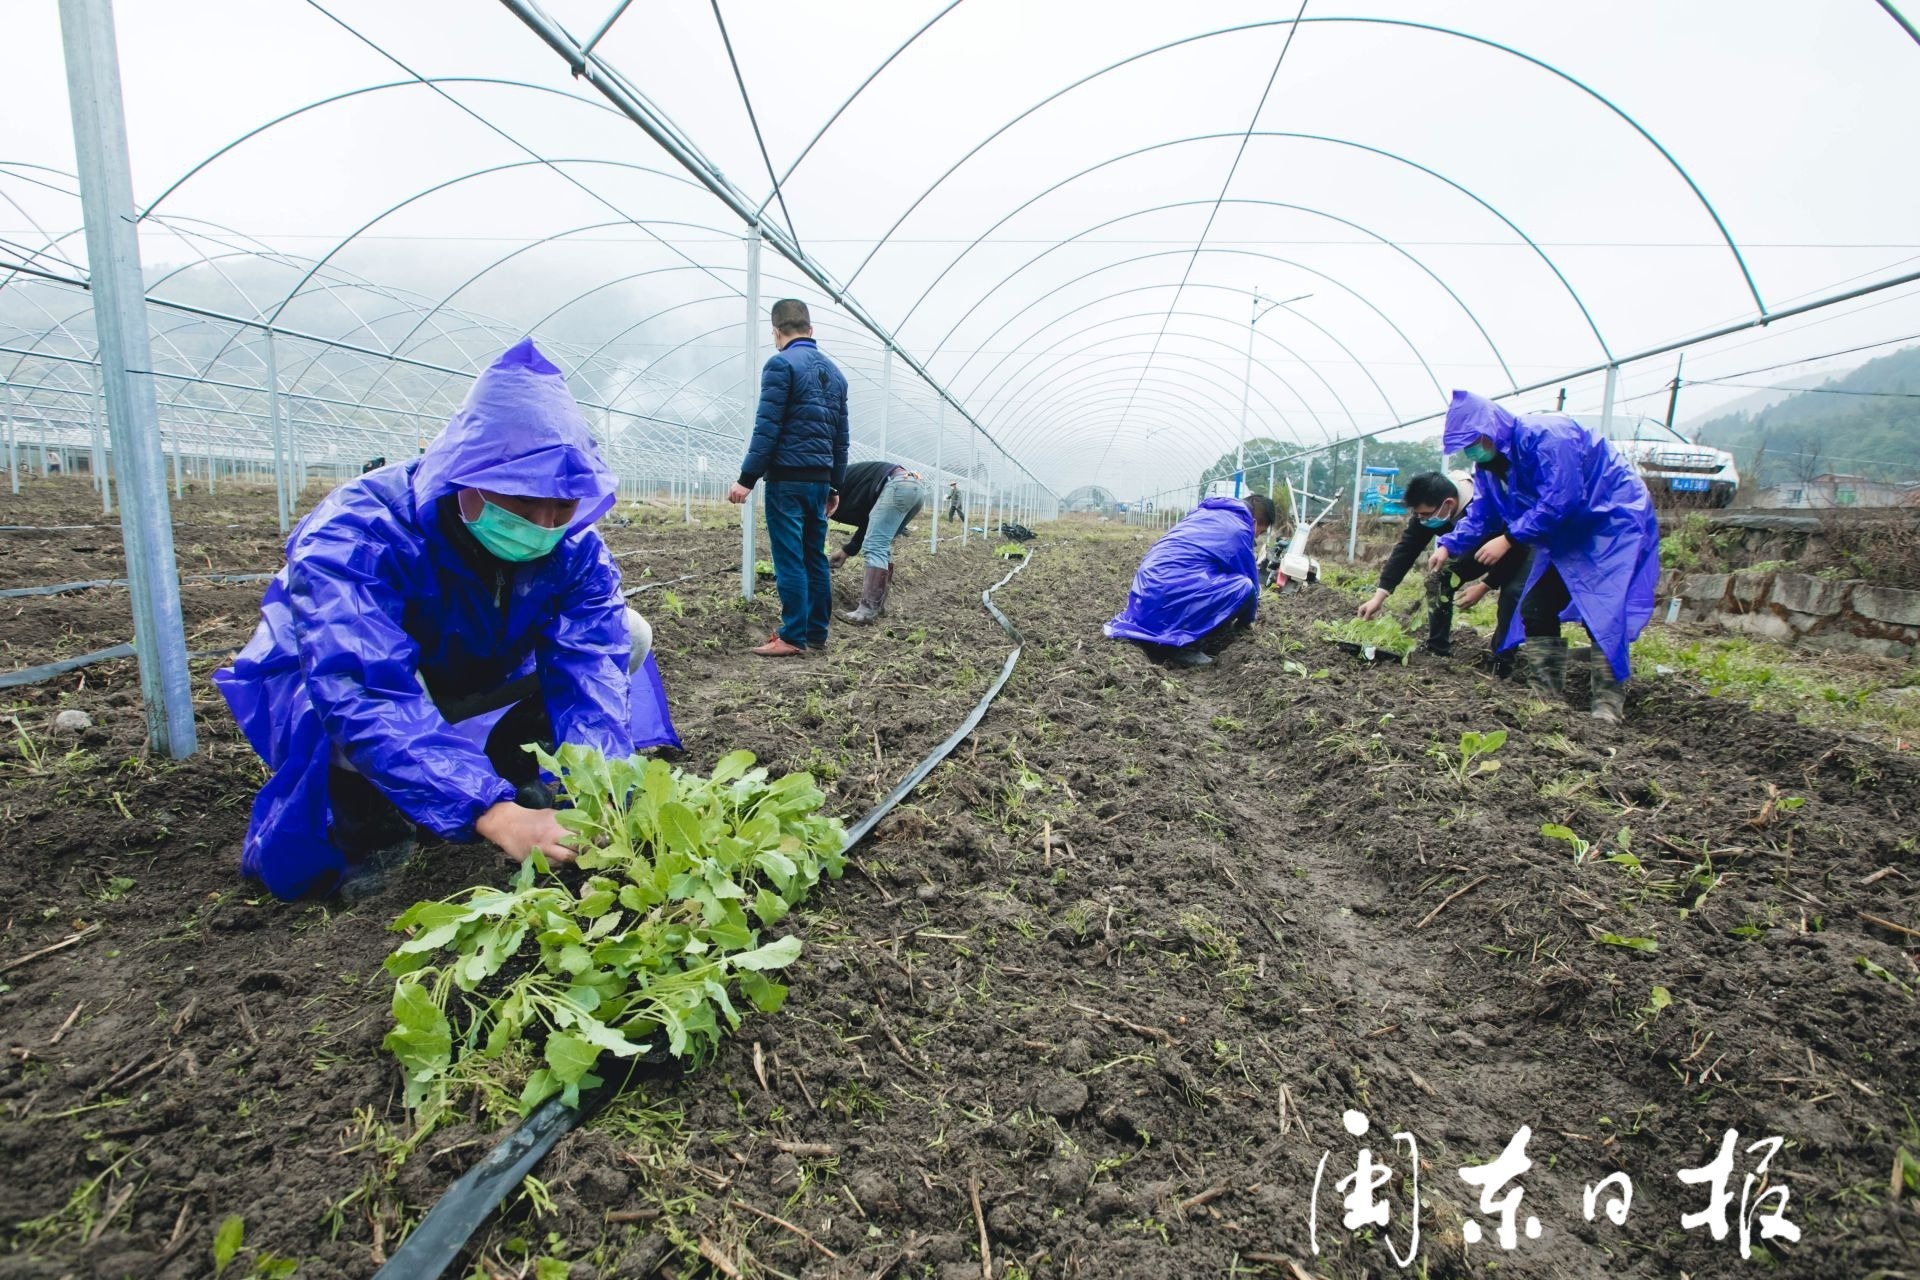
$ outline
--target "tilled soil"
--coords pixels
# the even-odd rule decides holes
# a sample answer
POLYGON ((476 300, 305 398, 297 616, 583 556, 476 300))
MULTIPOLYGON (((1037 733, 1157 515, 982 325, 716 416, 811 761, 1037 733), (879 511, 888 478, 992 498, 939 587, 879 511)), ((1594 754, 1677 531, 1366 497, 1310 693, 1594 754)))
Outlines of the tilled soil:
MULTIPOLYGON (((1887 1195, 1897 1148, 1920 1152, 1914 1117, 1916 939, 1862 918, 1916 924, 1915 762, 1878 746, 1743 711, 1662 680, 1633 691, 1624 728, 1535 703, 1462 662, 1363 666, 1319 640, 1310 623, 1352 607, 1323 587, 1265 603, 1261 620, 1204 670, 1172 672, 1099 635, 1147 541, 1061 531, 995 599, 1028 637, 1025 659, 981 728, 797 918, 808 942, 783 1011, 749 1021, 713 1062, 678 1082, 636 1090, 561 1147, 469 1255, 474 1275, 521 1275, 535 1254, 572 1261, 571 1275, 981 1275, 983 1236, 994 1276, 1385 1274, 1409 1245, 1409 1137, 1419 1145, 1420 1267, 1437 1276, 1501 1265, 1537 1276, 1741 1274, 1741 1190, 1779 1136, 1763 1185, 1802 1238, 1751 1242, 1784 1275, 1849 1277, 1920 1270, 1920 1219, 1887 1195), (1522 1125, 1530 1129, 1518 1222, 1541 1225, 1507 1254, 1460 1168, 1498 1157, 1522 1125), (1679 1225, 1711 1197, 1674 1174, 1712 1161, 1727 1129, 1738 1130, 1726 1239, 1679 1225), (1360 1146, 1386 1165, 1387 1225, 1341 1224, 1360 1146), (1619 1170, 1635 1185, 1625 1225, 1584 1213, 1583 1190, 1619 1170), (1492 771, 1451 773, 1462 731, 1508 730, 1492 771), (1592 843, 1585 854, 1540 832, 1551 822, 1592 843)), ((16 693, 0 814, 10 899, 0 965, 76 935, 78 943, 0 972, 1 1276, 201 1276, 218 1221, 244 1216, 247 1268, 271 1250, 310 1276, 364 1276, 494 1136, 479 1123, 443 1128, 397 1161, 408 1124, 386 1055, 388 922, 410 902, 505 873, 485 849, 436 846, 381 892, 352 905, 277 904, 233 875, 258 766, 202 679, 203 754, 181 765, 145 758, 132 664, 120 661, 16 693), (79 742, 53 739, 51 713, 72 705, 97 721, 79 742)), ((738 531, 679 527, 658 516, 608 533, 648 615, 691 769, 744 745, 777 769, 812 768, 851 820, 971 707, 1009 647, 976 599, 1006 568, 985 544, 907 549, 886 624, 838 631, 828 654, 780 665, 745 656, 775 617, 770 590, 746 607, 734 600, 738 531)), ((113 618, 39 613, 78 602, 60 596, 0 628, 20 664, 113 618)), ((251 613, 222 597, 197 614, 208 649, 244 640, 251 613)), ((243 534, 276 551, 214 562, 223 570, 272 568, 279 539, 258 507, 243 534)))

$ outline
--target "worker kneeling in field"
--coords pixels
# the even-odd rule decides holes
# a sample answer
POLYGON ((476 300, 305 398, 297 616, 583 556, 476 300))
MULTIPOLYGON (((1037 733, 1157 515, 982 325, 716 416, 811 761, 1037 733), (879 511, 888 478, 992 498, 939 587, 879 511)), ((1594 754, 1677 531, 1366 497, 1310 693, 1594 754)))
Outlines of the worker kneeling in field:
POLYGON ((1479 542, 1476 560, 1494 566, 1518 543, 1532 546, 1535 555, 1519 609, 1519 627, 1509 626, 1496 645, 1505 649, 1525 638, 1520 657, 1531 690, 1558 696, 1563 690, 1569 648, 1560 631, 1564 620, 1580 620, 1592 637, 1596 653, 1591 680, 1591 712, 1596 718, 1618 722, 1624 711, 1623 681, 1629 677, 1629 646, 1652 615, 1659 569, 1657 521, 1648 489, 1609 441, 1562 414, 1542 413, 1517 416, 1477 394, 1456 390, 1446 420, 1442 446, 1475 462, 1475 499, 1458 525, 1441 539, 1428 564, 1433 570, 1479 542), (1482 542, 1484 534, 1504 527, 1504 531, 1482 542))
POLYGON ((1207 498, 1150 548, 1135 575, 1125 610, 1108 622, 1103 631, 1110 638, 1131 640, 1180 667, 1206 666, 1213 661, 1196 643, 1224 626, 1252 622, 1260 590, 1254 545, 1273 525, 1275 509, 1270 497, 1252 493, 1240 499, 1207 498))
MULTIPOLYGON (((1496 649, 1512 623, 1531 553, 1525 545, 1513 545, 1494 565, 1482 564, 1474 556, 1483 544, 1506 531, 1497 524, 1426 576, 1428 635, 1425 649, 1436 656, 1450 656, 1456 592, 1460 606, 1470 608, 1490 590, 1500 591, 1492 648, 1496 649)), ((1472 480, 1436 472, 1416 474, 1406 485, 1403 500, 1409 512, 1407 523, 1383 565, 1375 592, 1357 610, 1362 619, 1375 619, 1431 542, 1456 528, 1473 500, 1472 480)), ((1504 677, 1512 667, 1511 653, 1495 655, 1495 671, 1504 677)))
POLYGON ((420 458, 365 474, 338 487, 293 530, 284 567, 265 592, 260 626, 231 669, 214 677, 249 741, 273 772, 254 805, 241 866, 281 897, 329 891, 354 871, 409 845, 415 823, 448 840, 488 839, 518 862, 534 848, 566 861, 566 837, 527 744, 578 743, 619 758, 648 745, 676 745, 645 620, 623 604, 618 571, 593 523, 613 505, 616 486, 561 375, 528 339, 481 372, 464 405, 420 458))
POLYGON ((857 608, 839 615, 846 621, 862 625, 883 616, 892 579, 892 544, 928 500, 930 487, 916 474, 901 465, 886 461, 871 461, 848 466, 833 520, 854 528, 854 537, 829 556, 830 567, 838 570, 851 555, 862 554, 865 565, 864 585, 857 608))

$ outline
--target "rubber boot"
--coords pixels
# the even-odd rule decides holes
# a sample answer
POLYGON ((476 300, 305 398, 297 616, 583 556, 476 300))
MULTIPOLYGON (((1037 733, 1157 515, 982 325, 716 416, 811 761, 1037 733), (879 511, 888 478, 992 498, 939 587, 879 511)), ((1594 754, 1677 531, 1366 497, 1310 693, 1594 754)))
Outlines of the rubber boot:
POLYGON ((1595 719, 1611 723, 1620 723, 1624 716, 1624 684, 1615 677, 1607 660, 1596 651, 1592 662, 1590 715, 1595 719))
POLYGON ((868 567, 865 572, 861 597, 857 607, 840 615, 845 621, 856 624, 868 624, 878 618, 883 610, 888 569, 868 567))
POLYGON ((1550 695, 1556 698, 1563 695, 1568 651, 1567 641, 1562 637, 1528 637, 1521 648, 1520 655, 1529 690, 1536 695, 1544 698, 1550 695))

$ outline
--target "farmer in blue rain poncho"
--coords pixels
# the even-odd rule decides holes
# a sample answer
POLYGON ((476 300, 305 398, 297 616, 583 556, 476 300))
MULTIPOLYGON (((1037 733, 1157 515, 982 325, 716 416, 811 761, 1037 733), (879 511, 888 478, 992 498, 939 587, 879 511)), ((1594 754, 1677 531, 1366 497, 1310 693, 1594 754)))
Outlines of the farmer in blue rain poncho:
POLYGON ((1250 494, 1241 499, 1207 498, 1149 549, 1134 577, 1126 608, 1103 628, 1109 638, 1130 640, 1179 667, 1208 666, 1213 659, 1198 646, 1203 639, 1227 625, 1252 621, 1260 588, 1254 546, 1273 524, 1275 506, 1266 495, 1250 494))
POLYGON ((1617 722, 1625 712, 1622 683, 1629 676, 1629 645, 1652 615, 1659 568, 1657 520, 1646 485, 1608 441, 1564 415, 1544 413, 1517 416, 1473 392, 1455 391, 1444 428, 1443 447, 1476 463, 1475 499, 1458 525, 1440 540, 1429 565, 1469 547, 1503 524, 1506 532, 1485 542, 1475 554, 1480 563, 1493 564, 1517 542, 1534 547, 1533 562, 1517 618, 1495 645, 1497 651, 1522 642, 1521 659, 1531 690, 1559 697, 1563 690, 1569 648, 1561 633, 1562 621, 1580 620, 1597 649, 1591 677, 1591 712, 1596 718, 1617 722))
POLYGON ((281 898, 329 891, 362 866, 377 865, 410 845, 415 823, 448 840, 488 839, 518 862, 534 848, 565 861, 565 834, 527 744, 579 743, 618 757, 651 745, 677 746, 645 621, 622 603, 619 573, 593 524, 613 503, 616 486, 559 371, 527 339, 482 371, 462 408, 419 458, 378 469, 340 485, 293 530, 284 567, 264 594, 261 624, 232 667, 214 677, 248 740, 273 772, 254 804, 241 865, 281 898))

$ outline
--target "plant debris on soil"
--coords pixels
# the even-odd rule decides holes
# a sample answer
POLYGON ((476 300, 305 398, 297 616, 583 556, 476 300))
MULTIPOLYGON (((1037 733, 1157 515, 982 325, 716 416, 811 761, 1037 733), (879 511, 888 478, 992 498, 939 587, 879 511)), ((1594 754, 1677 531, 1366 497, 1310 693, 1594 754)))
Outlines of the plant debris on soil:
MULTIPOLYGON (((1063 522, 1040 530, 1028 568, 995 597, 1028 639, 1025 658, 981 727, 786 924, 805 940, 784 1009, 748 1018, 699 1071, 635 1087, 559 1147, 475 1238, 462 1267, 474 1276, 1350 1276, 1394 1274, 1412 1223, 1411 1144, 1418 1144, 1419 1275, 1732 1276, 1763 1266, 1809 1278, 1920 1274, 1916 1114, 1920 765, 1888 745, 1712 697, 1679 679, 1635 680, 1622 727, 1586 718, 1579 663, 1565 705, 1543 706, 1469 660, 1483 642, 1463 627, 1453 661, 1360 664, 1312 625, 1349 616, 1356 600, 1326 585, 1263 599, 1260 619, 1199 671, 1172 671, 1102 634, 1150 537, 1063 522), (1714 1202, 1714 1185, 1675 1176, 1712 1165, 1734 1130, 1723 1239, 1680 1222, 1714 1202), (1379 1167, 1387 1225, 1342 1224, 1363 1146, 1379 1167), (1529 1168, 1483 1197, 1458 1171, 1499 1158, 1526 1125, 1529 1168), (1631 1210, 1617 1226, 1586 1191, 1621 1171, 1633 1180, 1631 1210), (1517 1187, 1521 1232, 1505 1251, 1497 1200, 1517 1187), (1760 1237, 1781 1196, 1800 1240, 1760 1237)), ((367 1276, 501 1132, 479 1111, 416 1140, 389 1031, 391 920, 413 902, 507 879, 511 867, 485 846, 430 845, 375 893, 351 902, 279 903, 237 875, 238 847, 262 770, 196 662, 197 756, 177 763, 147 754, 134 663, 116 660, 11 693, 0 718, 0 857, 11 885, 0 948, 0 1277, 212 1275, 218 1232, 231 1275, 367 1276), (52 728, 64 708, 93 718, 77 735, 52 728)), ((626 505, 604 531, 649 620, 690 771, 744 748, 778 774, 808 769, 843 819, 865 811, 973 706, 1009 648, 977 597, 1005 572, 997 538, 901 544, 888 617, 872 628, 837 624, 825 654, 771 663, 746 654, 778 620, 771 588, 739 601, 737 525, 626 505)), ((99 523, 94 530, 4 534, 4 586, 120 576, 119 532, 82 481, 0 496, 0 524, 99 523)), ((178 505, 181 571, 260 572, 280 563, 270 494, 225 492, 178 505)), ((6 665, 26 666, 131 638, 124 590, 6 601, 6 665)), ((202 584, 183 591, 194 648, 233 648, 253 629, 258 586, 202 584)))

